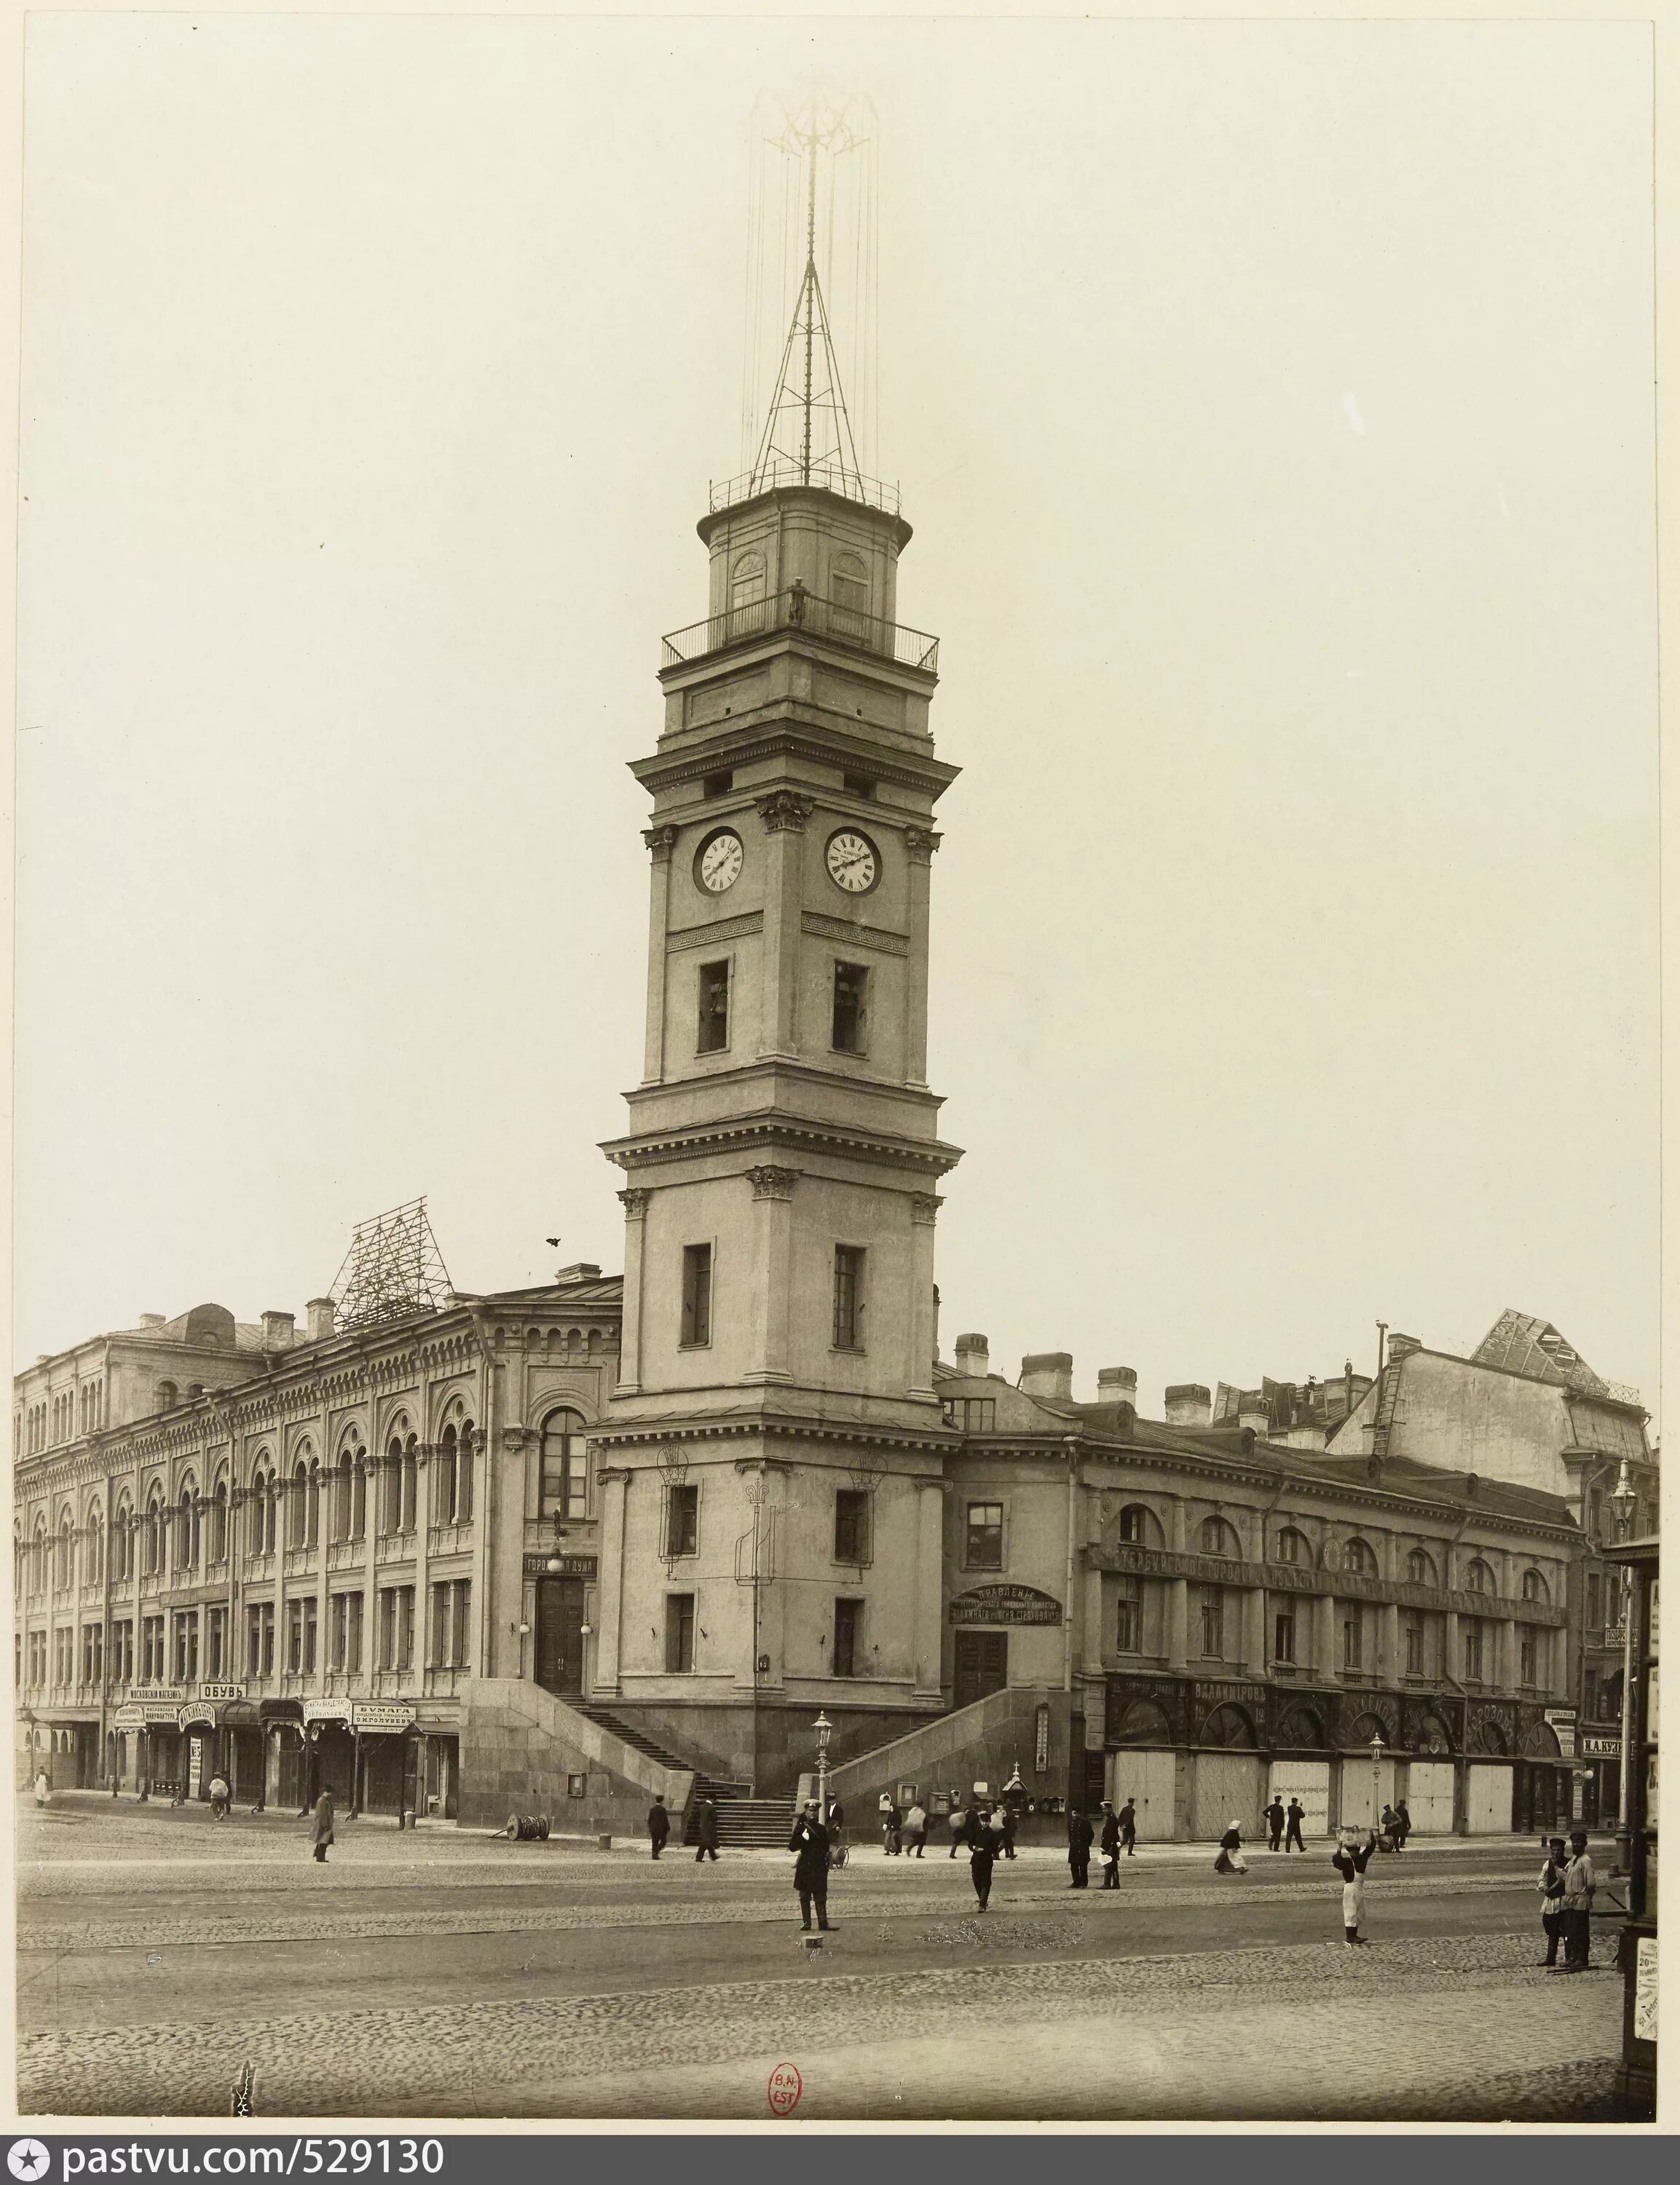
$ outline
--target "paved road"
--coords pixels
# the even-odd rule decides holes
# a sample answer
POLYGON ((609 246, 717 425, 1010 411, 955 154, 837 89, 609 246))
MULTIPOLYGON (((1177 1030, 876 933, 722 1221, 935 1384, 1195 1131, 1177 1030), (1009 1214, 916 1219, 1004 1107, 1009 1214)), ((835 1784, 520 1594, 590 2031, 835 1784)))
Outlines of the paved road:
POLYGON ((1209 1852, 1164 1846, 1126 1864, 1119 1892, 1069 1892, 1065 1866, 1047 1852, 999 1865, 990 1913, 978 1915, 963 1862, 886 1860, 871 1847, 833 1879, 834 1934, 807 1952, 784 1855, 726 1852, 719 1865, 559 1845, 511 1845, 455 1831, 351 1828, 324 1869, 310 1860, 298 1827, 67 1801, 20 1820, 20 2106, 30 2114, 222 2114, 241 2064, 255 2064, 260 2115, 763 2116, 771 2070, 797 2065, 801 2117, 1598 2117, 1619 2040, 1619 1984, 1608 1970, 1563 1982, 1539 1971, 1533 1853, 1527 1845, 1445 1846, 1382 1863, 1368 1891, 1368 1950, 1346 1948, 1326 1850, 1288 1863, 1261 1854, 1244 1880, 1215 1877, 1209 1852))

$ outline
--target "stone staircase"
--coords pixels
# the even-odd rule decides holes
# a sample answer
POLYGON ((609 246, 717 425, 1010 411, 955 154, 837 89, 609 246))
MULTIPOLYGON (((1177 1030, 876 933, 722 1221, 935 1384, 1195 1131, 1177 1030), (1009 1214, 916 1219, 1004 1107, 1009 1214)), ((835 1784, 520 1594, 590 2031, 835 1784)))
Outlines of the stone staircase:
POLYGON ((793 1811, 790 1800, 721 1796, 715 1792, 719 1849, 756 1847, 785 1850, 793 1824, 793 1811))
POLYGON ((573 1702, 579 1713, 660 1766, 693 1774, 692 1797, 686 1813, 689 1829, 684 1840, 690 1842, 694 1806, 701 1797, 711 1797, 718 1811, 718 1846, 784 1847, 791 1825, 791 1809, 784 1801, 752 1799, 748 1783, 736 1780, 713 1777, 694 1769, 691 1762, 670 1752, 648 1734, 594 1702, 573 1702))

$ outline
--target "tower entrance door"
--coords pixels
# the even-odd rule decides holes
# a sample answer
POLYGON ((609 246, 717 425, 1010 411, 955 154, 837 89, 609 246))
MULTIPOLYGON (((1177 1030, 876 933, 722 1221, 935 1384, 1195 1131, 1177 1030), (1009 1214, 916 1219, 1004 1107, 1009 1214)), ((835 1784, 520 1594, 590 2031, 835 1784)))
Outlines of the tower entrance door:
POLYGON ((578 1578, 544 1577, 537 1584, 535 1644, 535 1679, 541 1686, 560 1696, 579 1696, 583 1691, 584 1581, 578 1578))
POLYGON ((954 1707, 961 1707, 1006 1687, 1007 1681, 1007 1632, 960 1629, 955 1635, 954 1707))

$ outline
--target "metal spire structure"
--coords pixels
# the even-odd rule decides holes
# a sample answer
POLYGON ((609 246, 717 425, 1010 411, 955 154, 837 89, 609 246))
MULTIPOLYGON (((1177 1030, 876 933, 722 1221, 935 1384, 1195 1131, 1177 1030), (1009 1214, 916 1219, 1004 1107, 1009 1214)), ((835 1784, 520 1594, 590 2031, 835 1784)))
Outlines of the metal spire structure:
POLYGON ((347 1255, 329 1291, 335 1307, 335 1327, 339 1332, 374 1326, 421 1312, 440 1310, 452 1299, 455 1291, 428 1221, 426 1199, 422 1197, 356 1225, 347 1255))
POLYGON ((857 148, 866 140, 857 136, 844 113, 815 105, 802 118, 789 118, 778 148, 801 154, 805 170, 805 265, 781 356, 776 388, 747 484, 753 495, 783 484, 813 484, 858 499, 868 497, 842 386, 817 262, 818 154, 820 148, 836 155, 857 148))

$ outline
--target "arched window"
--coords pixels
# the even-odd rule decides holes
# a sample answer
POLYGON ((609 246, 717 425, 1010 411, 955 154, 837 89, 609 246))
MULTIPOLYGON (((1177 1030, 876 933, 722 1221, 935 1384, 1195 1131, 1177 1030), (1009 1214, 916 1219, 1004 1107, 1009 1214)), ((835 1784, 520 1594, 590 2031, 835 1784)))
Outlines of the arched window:
POLYGON ((158 1384, 156 1398, 156 1407, 159 1411, 165 1411, 174 1408, 178 1400, 178 1390, 176 1383, 169 1380, 162 1380, 158 1384))
POLYGON ((862 636, 869 613, 870 595, 868 569, 863 559, 855 553, 845 552, 835 555, 830 565, 830 588, 834 623, 842 634, 862 636))
POLYGON ((1234 1529, 1226 1521, 1217 1516, 1211 1516, 1203 1520, 1199 1534, 1201 1551, 1206 1555, 1236 1558, 1240 1553, 1240 1545, 1234 1529))
POLYGON ((454 1523, 457 1466, 457 1428, 452 1421, 443 1430, 434 1459, 433 1495, 433 1522, 443 1524, 454 1523))
POLYGON ((1376 1557, 1371 1549, 1362 1539, 1351 1538, 1344 1544, 1342 1553, 1342 1567, 1347 1572, 1356 1574, 1373 1575, 1376 1569, 1376 1557))
POLYGON ((50 1554, 46 1519, 43 1514, 37 1520, 33 1547, 33 1591, 38 1595, 45 1594, 50 1587, 50 1554))
POLYGON ((541 1430, 541 1461, 539 1514, 544 1517, 557 1515, 563 1519, 582 1518, 587 1512, 587 1446, 584 1438, 585 1421, 578 1412, 565 1408, 550 1413, 543 1422, 541 1430))
POLYGON ((217 1563, 224 1562, 228 1555, 228 1489, 226 1476, 218 1479, 210 1506, 210 1525, 209 1551, 209 1561, 217 1563))
POLYGON ((472 1520, 474 1506, 474 1457, 477 1438, 473 1423, 469 1417, 461 1422, 458 1444, 455 1502, 455 1523, 463 1524, 472 1520))
POLYGON ((1119 1512, 1118 1532, 1120 1542, 1143 1545, 1160 1545, 1162 1537, 1160 1526, 1153 1513, 1147 1506, 1133 1503, 1124 1506, 1119 1512))
POLYGON ((103 1577, 103 1554, 104 1545, 102 1513, 97 1503, 90 1511, 87 1527, 84 1575, 86 1582, 97 1584, 103 1577))
POLYGON ((738 556, 731 570, 728 637, 734 638, 764 628, 764 602, 766 595, 767 570, 763 554, 750 550, 738 556))
POLYGON ((201 1512, 195 1482, 189 1474, 182 1487, 178 1508, 176 1559, 177 1568, 194 1570, 198 1565, 201 1545, 201 1512))
POLYGON ((70 1513, 66 1511, 61 1517, 59 1532, 55 1578, 55 1586, 61 1590, 70 1587, 72 1574, 74 1530, 70 1513))
POLYGON ((1521 1597, 1525 1602, 1546 1603, 1549 1597, 1549 1589, 1543 1575, 1538 1569, 1531 1568, 1524 1572, 1521 1581, 1521 1597))
POLYGON ((307 1485, 307 1500, 305 1545, 313 1547, 319 1544, 321 1531, 321 1473, 319 1460, 311 1456, 309 1466, 307 1485))
POLYGON ((130 1580, 133 1575, 134 1550, 131 1507, 125 1499, 119 1503, 113 1517, 110 1545, 110 1576, 114 1584, 130 1580))
POLYGON ((309 1470, 307 1463, 300 1458, 294 1465, 290 1484, 286 1538, 288 1550, 304 1545, 308 1519, 309 1470))
POLYGON ((1466 1589, 1471 1592, 1480 1595, 1494 1595, 1497 1590, 1492 1569, 1485 1561, 1478 1557, 1471 1560, 1466 1572, 1466 1589))
POLYGON ((1276 1561, 1284 1565, 1293 1567, 1309 1565, 1312 1560, 1310 1544, 1298 1529, 1286 1526, 1277 1534, 1275 1542, 1276 1561))
POLYGON ((153 1576, 161 1574, 164 1552, 164 1518, 161 1495, 154 1486, 148 1500, 142 1532, 142 1575, 153 1576))
POLYGON ((1407 1579, 1409 1583, 1433 1587, 1437 1582, 1436 1568, 1431 1557, 1422 1548, 1415 1548, 1409 1551, 1407 1560, 1407 1579))
POLYGON ((354 1515, 356 1453, 354 1444, 347 1444, 341 1452, 332 1478, 332 1520, 331 1536, 335 1542, 345 1542, 351 1539, 354 1515))
POLYGON ((277 1513, 273 1470, 266 1452, 261 1452, 256 1460, 247 1499, 249 1514, 246 1528, 248 1555, 254 1559, 271 1551, 276 1544, 277 1513))

